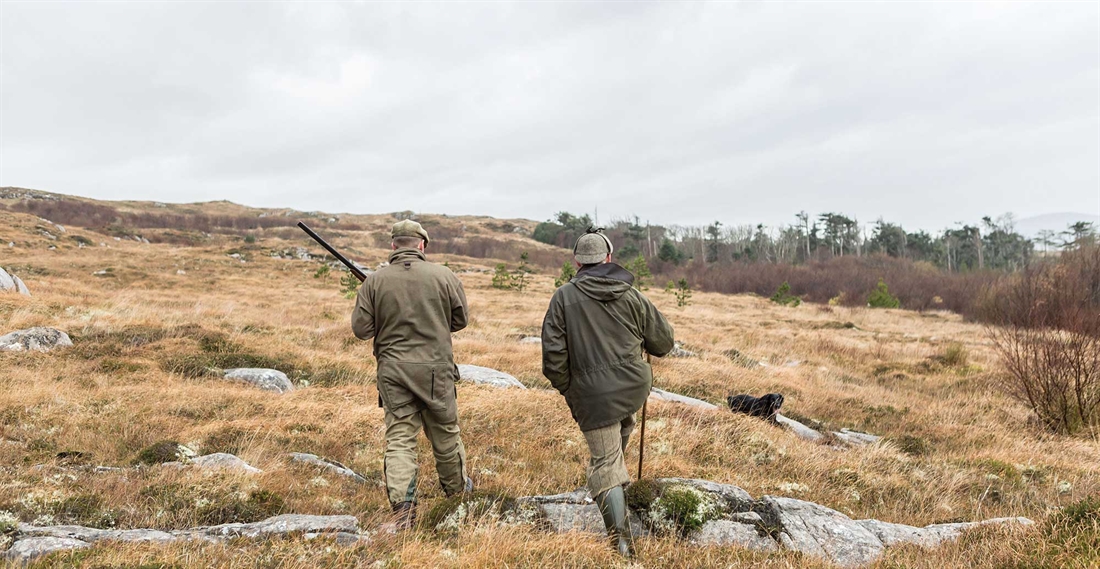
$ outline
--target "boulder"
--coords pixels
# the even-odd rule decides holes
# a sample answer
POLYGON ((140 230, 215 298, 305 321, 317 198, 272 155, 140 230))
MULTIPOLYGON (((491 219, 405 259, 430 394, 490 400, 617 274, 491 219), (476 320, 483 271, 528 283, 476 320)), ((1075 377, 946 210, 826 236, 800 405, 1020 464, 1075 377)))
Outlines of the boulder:
POLYGON ((726 546, 733 545, 755 550, 771 552, 779 550, 775 540, 766 535, 762 535, 756 526, 730 520, 712 520, 705 523, 703 527, 693 533, 689 538, 693 544, 704 546, 726 546))
POLYGON ((725 502, 727 510, 731 512, 750 512, 755 503, 750 494, 737 486, 726 484, 722 484, 706 480, 698 479, 672 478, 664 478, 656 480, 660 484, 683 484, 711 494, 725 502))
POLYGON ((832 509, 813 503, 795 499, 771 496, 764 496, 757 504, 757 511, 768 526, 781 529, 780 541, 786 548, 816 557, 826 559, 841 567, 859 567, 870 564, 882 556, 884 549, 883 542, 863 525, 832 509))
POLYGON ((0 266, 0 291, 12 291, 16 290, 16 286, 13 277, 0 266))
POLYGON ((251 384, 264 390, 275 392, 282 394, 293 390, 294 388, 291 382, 285 373, 274 369, 254 368, 235 368, 225 370, 224 378, 242 381, 251 384))
POLYGON ((226 453, 214 453, 208 455, 198 456, 191 460, 190 464, 197 467, 208 470, 237 470, 249 473, 259 473, 263 471, 250 465, 245 461, 234 455, 226 453))
POLYGON ((28 329, 16 331, 0 337, 0 351, 36 351, 45 352, 58 347, 73 346, 71 340, 66 333, 53 328, 41 327, 36 327, 28 329))
POLYGON ((61 537, 29 537, 15 542, 4 554, 5 560, 17 564, 26 564, 39 557, 60 551, 80 549, 90 547, 89 543, 77 539, 61 537))
POLYGON ((22 294, 27 296, 31 296, 29 290, 24 283, 19 277, 15 275, 11 275, 15 285, 16 291, 22 294))
POLYGON ((704 410, 717 410, 718 406, 705 401, 681 395, 656 388, 652 388, 649 398, 679 403, 689 405, 704 410))
POLYGON ((341 463, 324 459, 316 455, 305 453, 300 453, 294 452, 289 455, 293 462, 297 462, 304 463, 319 467, 339 475, 348 477, 360 483, 365 483, 366 479, 341 463))
POLYGON ((777 413, 775 417, 776 422, 790 430, 799 437, 811 441, 816 442, 820 441, 824 438, 823 434, 799 422, 777 413))
POLYGON ((477 384, 488 385, 500 388, 514 388, 526 389, 526 387, 511 375, 490 368, 472 365, 463 364, 457 366, 462 380, 469 381, 477 384))

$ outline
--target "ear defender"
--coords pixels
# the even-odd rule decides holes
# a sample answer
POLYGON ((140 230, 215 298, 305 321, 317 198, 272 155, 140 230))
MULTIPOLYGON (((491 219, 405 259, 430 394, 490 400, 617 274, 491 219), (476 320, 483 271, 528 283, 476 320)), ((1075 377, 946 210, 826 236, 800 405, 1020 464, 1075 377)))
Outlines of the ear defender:
MULTIPOLYGON (((586 231, 586 234, 597 234, 604 240, 608 247, 608 256, 614 253, 614 247, 610 239, 603 234, 604 228, 589 227, 586 231)), ((574 257, 576 255, 580 240, 579 238, 575 244, 573 250, 574 257)))

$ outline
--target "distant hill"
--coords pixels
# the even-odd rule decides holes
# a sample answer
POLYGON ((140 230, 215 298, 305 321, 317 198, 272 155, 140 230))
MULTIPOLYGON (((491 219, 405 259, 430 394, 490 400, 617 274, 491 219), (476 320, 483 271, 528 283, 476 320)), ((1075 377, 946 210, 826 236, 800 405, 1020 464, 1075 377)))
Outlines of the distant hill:
POLYGON ((1027 238, 1036 238, 1041 231, 1050 230, 1059 233, 1065 230, 1070 225, 1079 221, 1093 222, 1100 229, 1100 215, 1094 214, 1067 212, 1060 212, 1035 216, 1017 220, 1015 226, 1017 232, 1027 238))

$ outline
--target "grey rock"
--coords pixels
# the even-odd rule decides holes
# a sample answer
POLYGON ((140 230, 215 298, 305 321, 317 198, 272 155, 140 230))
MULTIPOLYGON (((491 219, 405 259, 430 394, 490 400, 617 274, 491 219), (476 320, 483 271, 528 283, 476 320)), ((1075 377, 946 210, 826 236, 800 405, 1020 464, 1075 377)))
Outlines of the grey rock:
POLYGON ((979 526, 1009 524, 1030 525, 1035 523, 1026 518, 1019 517, 1015 518, 998 518, 976 522, 968 522, 930 525, 922 528, 870 519, 856 522, 871 532, 887 547, 908 544, 914 544, 927 548, 936 547, 947 541, 954 540, 966 530, 979 526))
POLYGON ((541 337, 535 336, 522 337, 518 342, 521 344, 537 344, 541 345, 542 342, 541 337))
POLYGON ((337 545, 348 547, 352 547, 360 545, 365 545, 371 542, 368 535, 364 534, 351 533, 347 532, 325 533, 310 532, 303 535, 306 540, 313 540, 319 538, 330 538, 334 540, 337 545))
POLYGON ((831 433, 838 439, 850 445, 858 446, 874 444, 880 441, 881 437, 879 436, 847 429, 842 429, 838 432, 831 433))
POLYGON ((649 398, 689 405, 704 410, 718 410, 717 406, 708 402, 670 392, 656 388, 652 388, 649 398))
POLYGON ((293 390, 294 388, 291 382, 285 373, 274 369, 254 368, 235 368, 225 370, 224 378, 243 381, 265 390, 280 393, 285 393, 293 390))
POLYGON ((293 452, 289 455, 292 461, 304 463, 316 466, 337 474, 348 477, 360 483, 365 483, 366 479, 341 463, 325 459, 313 454, 293 452))
POLYGON ((79 526, 70 525, 48 526, 38 526, 21 523, 17 527, 18 533, 25 536, 34 537, 49 537, 71 539, 75 539, 88 542, 95 541, 104 530, 79 526))
POLYGON ((775 416, 776 421, 781 425, 791 430, 794 434, 803 439, 816 442, 820 441, 824 438, 823 434, 799 422, 789 418, 781 414, 777 413, 775 416))
MULTIPOLYGON (((546 503, 538 504, 538 508, 542 518, 549 529, 555 533, 565 533, 575 531, 607 535, 603 520, 596 503, 581 504, 569 503, 562 503, 546 503)), ((634 513, 629 512, 631 532, 634 536, 641 537, 648 535, 648 531, 643 523, 634 513)))
POLYGON ((19 293, 27 296, 31 296, 29 290, 24 283, 19 277, 15 275, 11 275, 11 277, 14 282, 16 289, 19 293))
POLYGON ((882 556, 884 549, 883 543, 868 529, 839 512, 817 504, 796 499, 770 496, 764 496, 757 504, 757 511, 768 526, 780 528, 788 539, 780 541, 790 549, 828 560, 841 567, 859 567, 870 564, 882 556))
POLYGON ((0 291, 12 291, 16 290, 16 286, 13 277, 0 266, 0 291))
MULTIPOLYGON (((725 502, 729 512, 749 512, 756 503, 748 492, 734 485, 722 484, 700 479, 670 478, 663 478, 656 481, 661 484, 680 484, 687 485, 716 496, 725 502)), ((754 518, 759 520, 759 515, 754 518)))
POLYGON ((679 342, 675 342, 673 349, 667 354, 667 357, 680 358, 696 357, 698 355, 696 353, 685 349, 683 345, 679 342))
POLYGON ((1017 524, 1022 525, 1031 525, 1035 522, 1027 518, 1019 517, 1013 518, 997 518, 976 522, 969 522, 942 524, 932 524, 921 529, 931 536, 925 539, 931 541, 933 545, 955 539, 965 531, 977 527, 989 525, 1017 524))
POLYGON ((695 544, 703 546, 722 546, 735 545, 750 549, 762 551, 778 551, 778 546, 776 541, 765 535, 761 535, 756 527, 735 521, 727 520, 712 520, 707 522, 698 530, 690 536, 690 541, 695 544))
POLYGON ((263 471, 250 465, 245 461, 234 455, 226 453, 214 453, 207 455, 199 456, 192 459, 191 464, 200 468, 208 470, 238 470, 250 473, 259 473, 263 471))
POLYGON ((62 537, 30 537, 15 542, 10 549, 4 553, 4 558, 8 561, 19 564, 25 564, 39 557, 60 551, 80 549, 90 547, 89 543, 77 539, 62 537))
POLYGON ((549 525, 550 530, 556 533, 564 533, 572 531, 580 531, 594 533, 606 533, 599 509, 594 503, 586 504, 558 503, 547 503, 538 505, 541 513, 549 525))
POLYGON ((163 531, 152 529, 131 529, 129 530, 118 530, 104 531, 97 537, 97 541, 102 540, 130 542, 165 543, 174 541, 178 538, 169 533, 163 531))
POLYGON ((71 340, 66 333, 53 328, 41 327, 36 327, 28 329, 16 331, 0 337, 0 351, 36 351, 45 352, 58 347, 73 346, 71 340))
POLYGON ((508 374, 486 367, 463 364, 458 366, 460 376, 462 380, 469 381, 477 384, 488 385, 500 388, 516 388, 525 389, 527 388, 514 377, 508 374))
POLYGON ((296 532, 307 533, 358 533, 358 521, 354 516, 344 515, 319 516, 315 515, 292 514, 284 514, 253 523, 233 523, 188 530, 190 532, 216 537, 247 537, 251 538, 264 536, 283 535, 296 532))
POLYGON ((936 539, 932 532, 928 532, 923 528, 900 524, 884 522, 877 520, 870 519, 866 520, 858 520, 857 523, 872 533, 882 542, 885 547, 893 547, 899 545, 913 543, 927 547, 931 547, 940 543, 943 539, 936 539))
POLYGON ((576 504, 582 504, 593 503, 587 489, 581 488, 574 491, 552 495, 523 497, 518 499, 520 501, 526 501, 541 504, 553 503, 576 504))

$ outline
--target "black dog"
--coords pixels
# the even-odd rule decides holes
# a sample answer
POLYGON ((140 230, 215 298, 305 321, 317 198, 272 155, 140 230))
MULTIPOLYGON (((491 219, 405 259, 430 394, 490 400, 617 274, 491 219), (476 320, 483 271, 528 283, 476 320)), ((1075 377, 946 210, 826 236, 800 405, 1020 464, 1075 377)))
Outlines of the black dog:
POLYGON ((778 393, 770 393, 758 398, 750 395, 744 394, 727 397, 727 402, 732 412, 742 413, 770 421, 775 422, 775 416, 781 407, 784 399, 783 395, 778 393))

